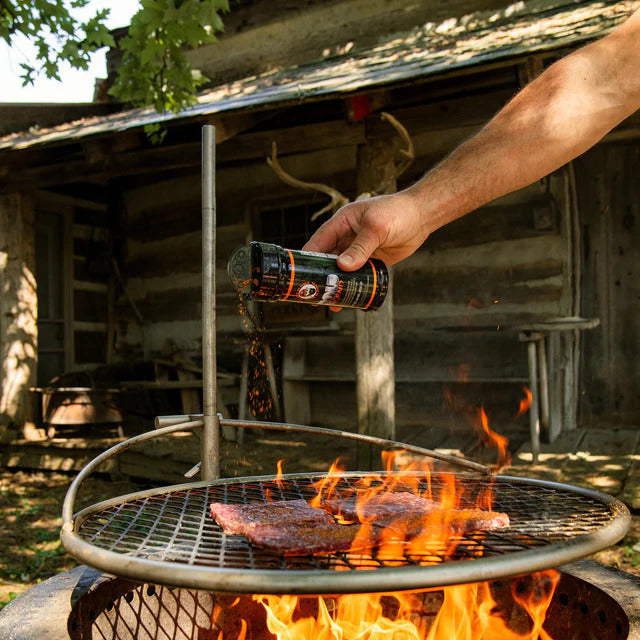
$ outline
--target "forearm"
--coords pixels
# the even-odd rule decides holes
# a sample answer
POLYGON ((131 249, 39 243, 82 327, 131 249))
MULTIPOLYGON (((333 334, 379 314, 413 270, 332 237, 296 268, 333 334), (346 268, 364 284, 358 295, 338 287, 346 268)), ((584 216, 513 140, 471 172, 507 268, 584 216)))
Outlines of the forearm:
POLYGON ((632 17, 606 37, 583 48, 553 65, 521 92, 479 132, 464 143, 416 184, 398 193, 359 201, 344 206, 317 231, 305 246, 308 251, 333 252, 340 254, 337 265, 346 270, 358 269, 372 255, 391 265, 410 256, 433 231, 500 196, 533 183, 582 153, 640 106, 640 9, 632 17))
MULTIPOLYGON (((522 91, 477 134, 465 142, 408 191, 420 204, 426 234, 500 196, 535 182, 585 151, 637 108, 640 100, 639 60, 636 47, 628 52, 630 59, 621 61, 616 57, 625 44, 611 35, 603 40, 592 44, 556 63, 522 91)), ((639 23, 640 16, 634 16, 639 23)))

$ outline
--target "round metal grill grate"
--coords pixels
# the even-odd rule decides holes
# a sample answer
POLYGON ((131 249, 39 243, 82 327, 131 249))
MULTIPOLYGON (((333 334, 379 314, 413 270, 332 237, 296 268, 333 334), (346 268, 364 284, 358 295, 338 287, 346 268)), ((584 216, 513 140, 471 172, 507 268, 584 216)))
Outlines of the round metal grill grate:
MULTIPOLYGON (((602 494, 554 483, 507 477, 485 478, 454 473, 458 484, 464 487, 462 507, 474 508, 476 495, 491 484, 495 497, 494 510, 508 513, 511 527, 491 532, 462 534, 445 545, 435 543, 409 555, 400 553, 396 556, 358 555, 339 552, 289 558, 254 547, 242 536, 226 535, 209 515, 209 505, 213 502, 240 504, 315 497, 313 483, 322 476, 307 474, 279 479, 265 477, 192 484, 135 494, 94 506, 80 513, 75 522, 76 533, 67 532, 70 551, 98 569, 146 580, 221 591, 319 593, 397 590, 468 582, 528 572, 569 562, 607 546, 623 536, 628 524, 628 512, 622 504, 602 494)), ((347 489, 367 474, 344 474, 338 489, 347 489)), ((443 477, 431 478, 434 495, 438 495, 443 477)))

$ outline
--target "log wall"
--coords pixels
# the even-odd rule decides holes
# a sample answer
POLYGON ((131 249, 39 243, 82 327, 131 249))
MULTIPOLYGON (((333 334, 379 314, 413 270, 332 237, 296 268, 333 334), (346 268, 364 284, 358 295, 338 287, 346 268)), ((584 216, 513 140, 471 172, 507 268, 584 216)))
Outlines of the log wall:
MULTIPOLYGON (((449 391, 465 380, 467 399, 506 400, 505 415, 516 412, 527 377, 526 346, 518 340, 518 327, 533 319, 572 315, 575 302, 572 268, 572 212, 566 171, 561 171, 550 178, 500 200, 434 234, 416 254, 395 268, 395 329, 397 414, 400 427, 446 418, 445 386, 449 391)), ((200 176, 196 171, 128 189, 123 195, 125 218, 127 291, 145 319, 141 326, 121 302, 119 309, 123 330, 119 336, 118 351, 150 359, 179 348, 198 360, 200 347, 200 176)), ((235 247, 260 235, 254 212, 262 208, 302 200, 306 195, 281 183, 264 161, 275 138, 283 167, 300 179, 328 183, 354 198, 357 150, 368 130, 375 133, 383 126, 375 120, 350 124, 342 118, 289 128, 283 127, 242 134, 218 146, 218 309, 219 357, 222 363, 239 372, 242 326, 237 301, 226 274, 226 261, 235 247)), ((356 417, 353 335, 355 328, 355 312, 345 311, 335 315, 317 309, 313 318, 299 305, 262 305, 266 326, 278 332, 272 344, 283 345, 284 412, 287 420, 354 428, 356 417), (316 337, 300 337, 313 326, 316 337)), ((416 146, 417 160, 403 183, 410 183, 499 109, 518 86, 518 74, 514 72, 496 71, 496 88, 484 88, 476 95, 466 94, 388 110, 406 125, 416 146)))
POLYGON ((586 424, 599 424, 603 415, 615 421, 637 424, 640 413, 640 395, 638 381, 638 354, 640 342, 640 247, 638 241, 640 218, 640 189, 636 177, 640 168, 640 142, 602 144, 576 160, 576 178, 581 224, 584 270, 581 289, 583 313, 600 317, 602 326, 583 337, 582 377, 584 381, 583 420, 586 424))

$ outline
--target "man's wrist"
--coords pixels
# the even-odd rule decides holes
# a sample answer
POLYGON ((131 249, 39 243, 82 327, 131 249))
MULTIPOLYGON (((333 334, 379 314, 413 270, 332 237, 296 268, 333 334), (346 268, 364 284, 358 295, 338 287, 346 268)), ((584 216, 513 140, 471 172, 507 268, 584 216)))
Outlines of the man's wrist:
POLYGON ((426 176, 400 193, 407 199, 416 219, 422 235, 422 241, 426 240, 428 236, 439 228, 444 225, 439 220, 439 207, 437 202, 434 198, 428 183, 428 176, 426 176))

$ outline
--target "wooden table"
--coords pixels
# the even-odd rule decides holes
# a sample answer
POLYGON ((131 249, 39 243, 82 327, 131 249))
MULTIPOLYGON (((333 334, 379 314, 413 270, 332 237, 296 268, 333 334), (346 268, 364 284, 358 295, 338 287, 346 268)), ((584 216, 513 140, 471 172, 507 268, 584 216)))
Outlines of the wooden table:
POLYGON ((562 431, 576 428, 576 412, 577 396, 575 392, 577 372, 565 376, 566 368, 560 342, 562 332, 587 330, 597 327, 600 323, 599 318, 562 317, 533 322, 517 327, 520 340, 528 343, 528 362, 531 397, 530 416, 530 431, 533 462, 537 462, 540 449, 541 424, 545 430, 551 443, 562 431))

